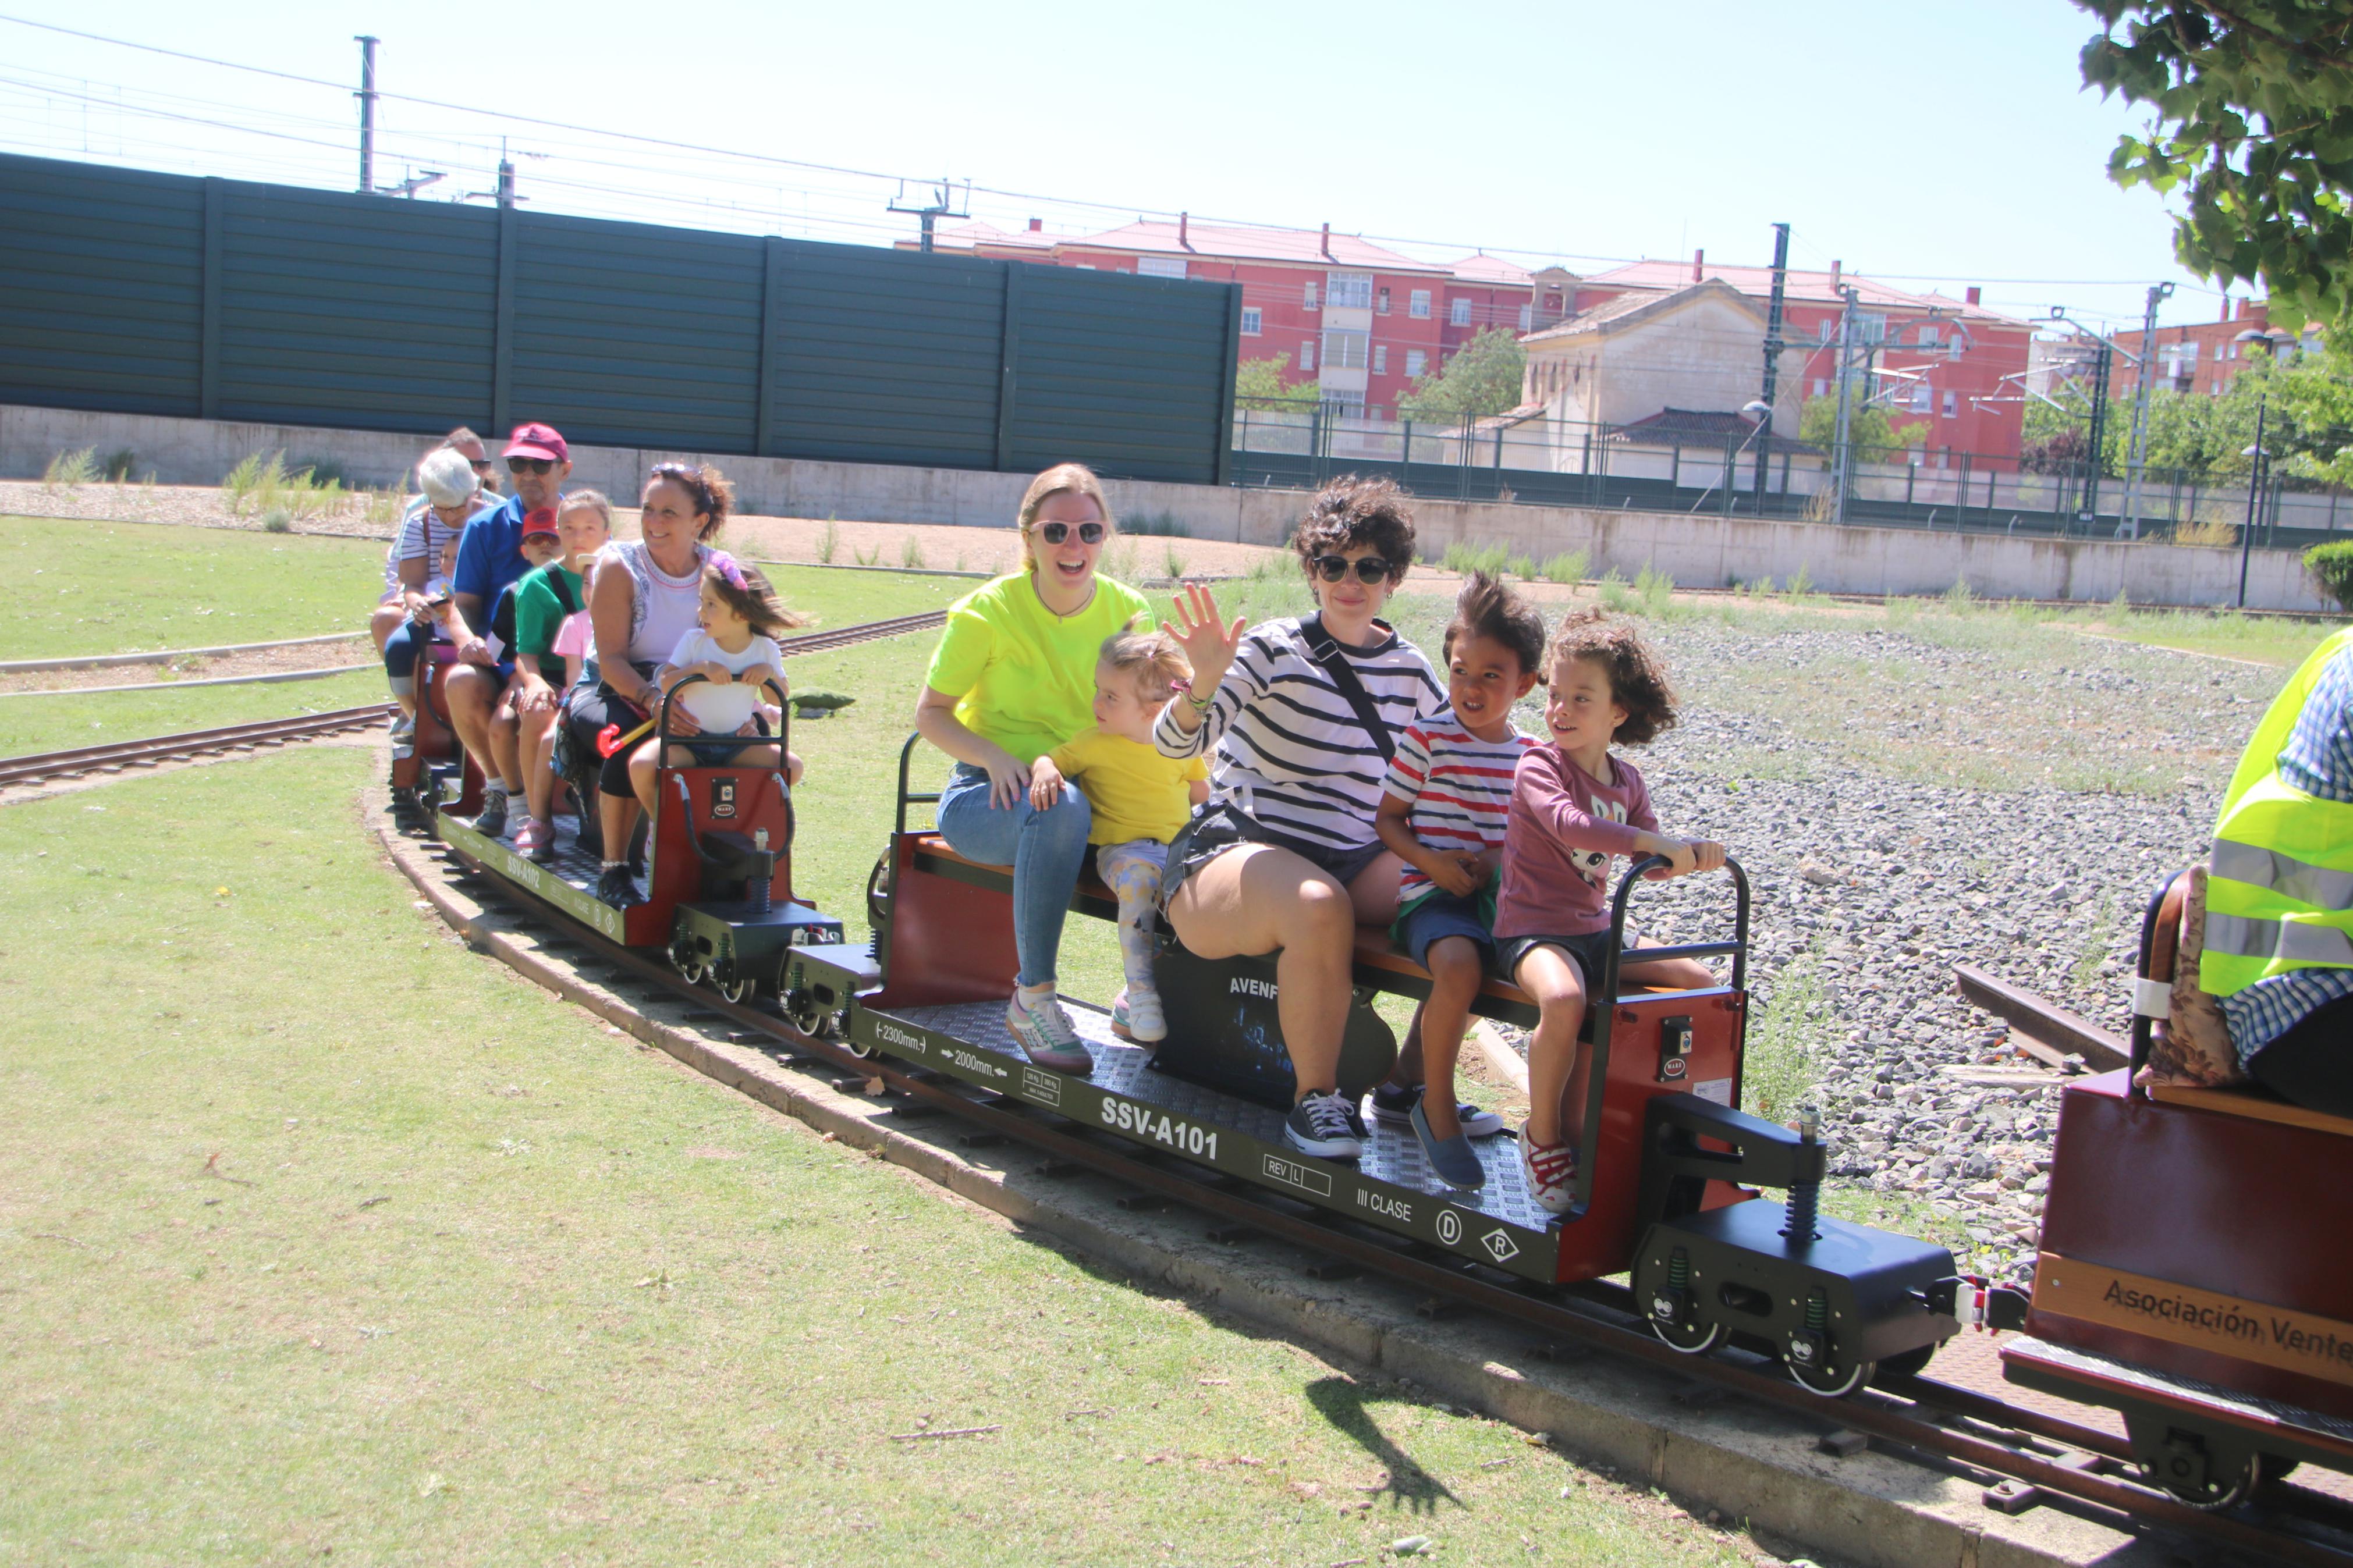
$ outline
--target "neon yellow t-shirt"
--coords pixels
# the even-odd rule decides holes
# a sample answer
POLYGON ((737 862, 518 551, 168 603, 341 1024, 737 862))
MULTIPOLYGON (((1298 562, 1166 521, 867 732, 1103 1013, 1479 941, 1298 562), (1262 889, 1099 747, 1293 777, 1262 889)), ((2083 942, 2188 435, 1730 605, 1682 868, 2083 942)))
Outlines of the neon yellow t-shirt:
POLYGON ((1167 843, 1191 816, 1188 784, 1208 779, 1207 762, 1199 756, 1179 759, 1166 758, 1155 747, 1092 727, 1046 754, 1066 779, 1079 784, 1092 811, 1090 844, 1118 844, 1142 839, 1167 843))
POLYGON ((1098 574, 1093 599, 1071 617, 1057 616, 1043 605, 1028 574, 999 576, 949 606, 947 625, 924 678, 930 689, 958 699, 955 716, 976 733, 1008 751, 1025 764, 1092 724, 1094 670, 1105 638, 1145 623, 1150 606, 1136 590, 1098 574))

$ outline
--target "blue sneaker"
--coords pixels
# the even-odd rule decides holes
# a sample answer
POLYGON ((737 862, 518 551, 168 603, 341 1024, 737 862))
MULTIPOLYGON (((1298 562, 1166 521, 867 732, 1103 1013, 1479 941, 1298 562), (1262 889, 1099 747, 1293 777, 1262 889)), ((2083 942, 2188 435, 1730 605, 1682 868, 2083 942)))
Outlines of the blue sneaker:
POLYGON ((1484 1185, 1484 1167, 1471 1148, 1468 1137, 1461 1134, 1442 1140, 1434 1137, 1419 1100, 1409 1113, 1409 1121, 1421 1152, 1434 1173, 1451 1187, 1461 1190, 1473 1190, 1484 1185))
MULTIPOLYGON (((1425 1085, 1398 1086, 1385 1080, 1374 1089, 1370 1097, 1375 1119, 1391 1126, 1407 1126, 1419 1105, 1425 1091, 1425 1085)), ((1473 1138, 1491 1137, 1504 1131, 1505 1125, 1501 1116, 1482 1107, 1461 1101, 1456 1106, 1458 1121, 1464 1135, 1473 1138)))

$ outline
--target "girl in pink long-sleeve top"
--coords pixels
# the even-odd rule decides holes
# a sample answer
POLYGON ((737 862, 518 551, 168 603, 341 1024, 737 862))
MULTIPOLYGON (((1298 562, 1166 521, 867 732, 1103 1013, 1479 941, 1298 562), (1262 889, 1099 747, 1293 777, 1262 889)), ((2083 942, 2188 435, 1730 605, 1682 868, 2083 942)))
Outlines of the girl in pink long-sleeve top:
MULTIPOLYGON (((1600 980, 1609 938, 1609 889, 1613 858, 1662 855, 1672 863, 1653 877, 1677 876, 1723 866, 1723 845, 1661 835, 1641 773, 1609 751, 1613 743, 1641 744, 1675 721, 1674 699, 1659 661, 1630 624, 1595 611, 1565 619, 1546 651, 1548 743, 1531 749, 1517 765, 1504 849, 1495 927, 1500 970, 1537 1001, 1541 1019, 1529 1045, 1531 1110, 1518 1139, 1524 1173, 1532 1195, 1551 1213, 1566 1213, 1572 1200, 1577 1157, 1566 1134, 1567 1101, 1590 989, 1600 980)), ((1651 986, 1702 987, 1716 982, 1695 959, 1621 963, 1620 979, 1651 986)))

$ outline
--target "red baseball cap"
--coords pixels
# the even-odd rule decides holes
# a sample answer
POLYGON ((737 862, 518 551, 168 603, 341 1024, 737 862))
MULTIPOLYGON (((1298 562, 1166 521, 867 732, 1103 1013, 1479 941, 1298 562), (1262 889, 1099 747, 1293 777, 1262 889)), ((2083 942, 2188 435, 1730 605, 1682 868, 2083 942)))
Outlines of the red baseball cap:
POLYGON ((550 459, 559 462, 568 462, 568 447, 563 437, 552 426, 538 423, 530 423, 516 426, 502 456, 510 458, 519 457, 550 459))
POLYGON ((523 521, 522 537, 525 542, 535 536, 560 537, 555 509, 543 507, 528 512, 523 521))

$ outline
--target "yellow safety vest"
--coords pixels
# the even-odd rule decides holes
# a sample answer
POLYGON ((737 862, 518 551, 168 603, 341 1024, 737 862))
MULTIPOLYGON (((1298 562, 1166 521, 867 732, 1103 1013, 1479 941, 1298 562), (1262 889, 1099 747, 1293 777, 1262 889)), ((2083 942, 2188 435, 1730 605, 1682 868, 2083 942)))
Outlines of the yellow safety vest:
POLYGON ((2277 761, 2327 664, 2353 644, 2353 627, 2326 639, 2303 665, 2268 710, 2236 766, 2217 825, 2209 868, 2208 909, 2200 973, 2200 988, 2221 998, 2232 995, 2262 979, 2309 967, 2353 967, 2353 805, 2316 797, 2292 786, 2281 777, 2277 761))

